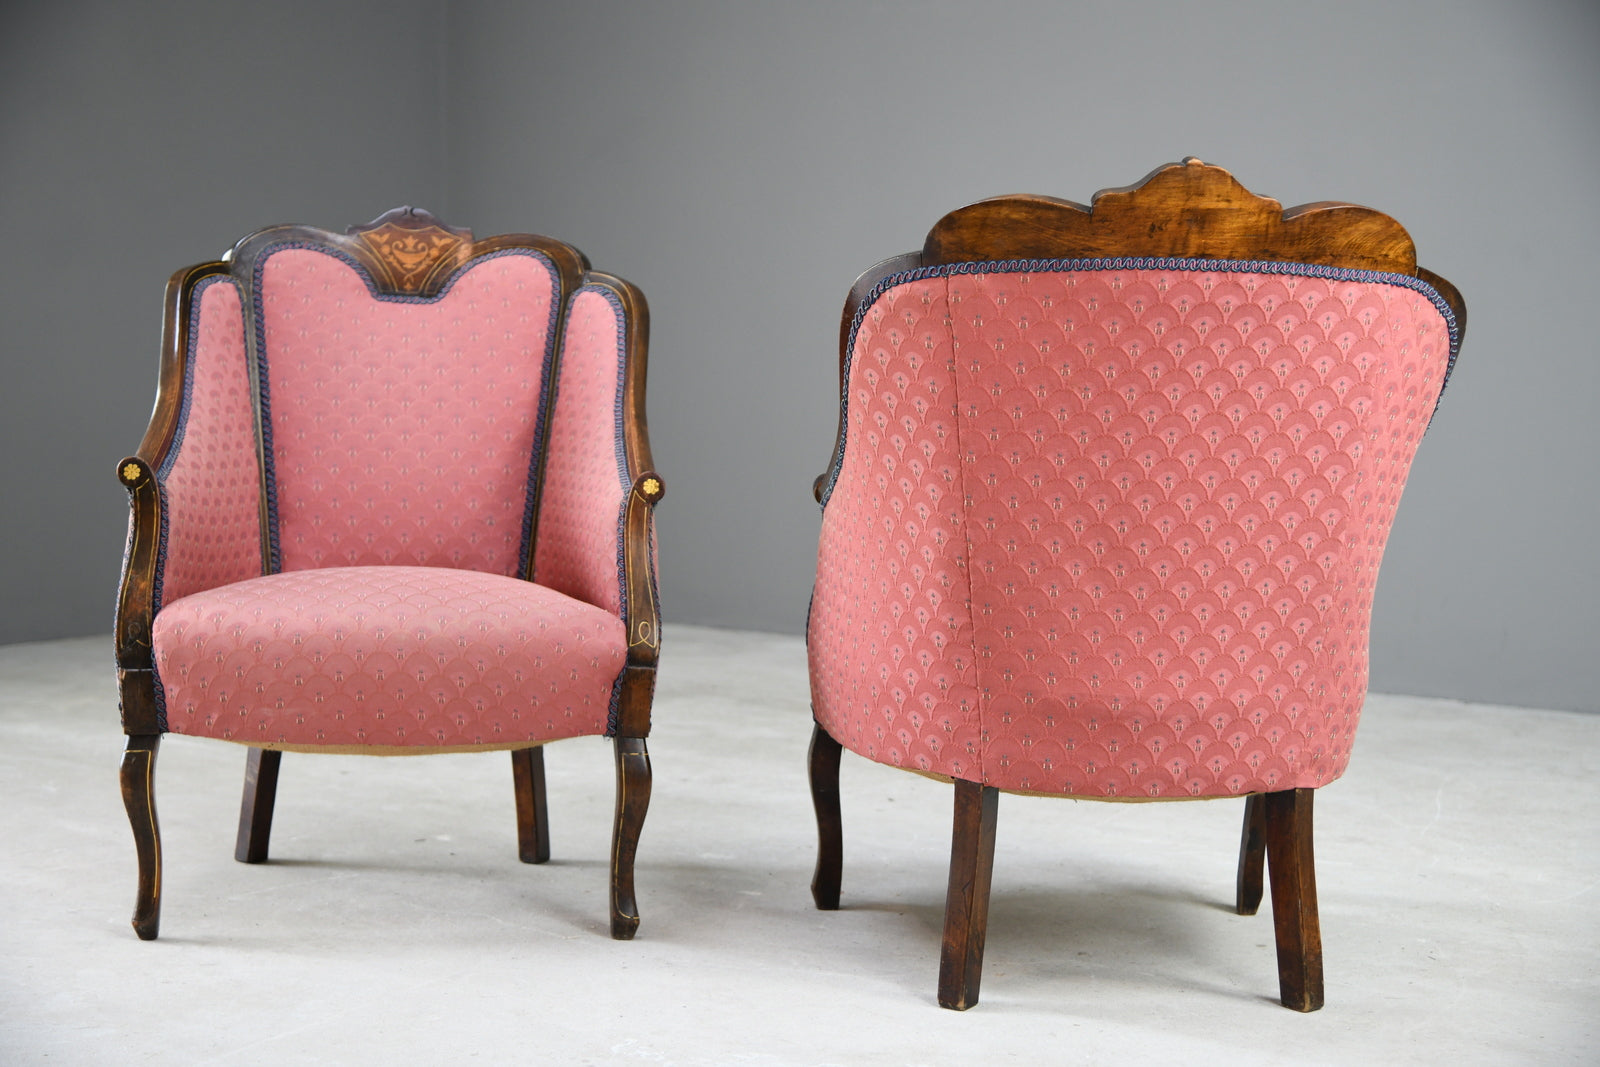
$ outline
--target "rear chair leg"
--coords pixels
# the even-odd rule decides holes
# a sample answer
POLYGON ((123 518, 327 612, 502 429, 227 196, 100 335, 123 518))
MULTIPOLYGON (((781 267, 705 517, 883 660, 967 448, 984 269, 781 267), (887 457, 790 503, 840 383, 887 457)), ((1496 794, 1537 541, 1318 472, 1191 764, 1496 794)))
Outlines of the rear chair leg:
POLYGON ((535 864, 547 862, 550 857, 545 771, 542 747, 527 748, 511 752, 517 817, 519 856, 522 862, 535 864))
POLYGON ((121 790, 135 840, 138 863, 138 889, 132 925, 140 940, 153 940, 158 936, 161 898, 161 855, 160 836, 153 794, 154 765, 160 742, 160 734, 128 736, 120 771, 121 790))
POLYGON ((1324 1004, 1323 966, 1315 881, 1312 827, 1312 789, 1304 788, 1265 794, 1265 844, 1269 870, 1277 949, 1281 1002, 1285 1007, 1304 1012, 1319 1010, 1324 1004))
POLYGON ((977 1003, 979 996, 994 852, 999 790, 982 784, 956 779, 952 847, 940 969, 938 1001, 942 1007, 963 1011, 977 1003))
POLYGON ((1236 887, 1236 910, 1239 915, 1256 915, 1263 895, 1263 875, 1265 856, 1265 807, 1262 794, 1249 794, 1246 799, 1240 847, 1236 887))
POLYGON ((257 864, 267 861, 279 769, 282 753, 278 751, 250 748, 248 754, 236 841, 235 858, 237 862, 257 864))
POLYGON ((839 774, 842 746, 820 726, 816 724, 809 752, 809 779, 818 828, 818 856, 811 888, 816 907, 821 910, 835 910, 839 909, 842 872, 842 827, 839 792, 839 774))
POLYGON ((645 738, 616 737, 615 756, 617 772, 617 790, 611 872, 611 922, 613 939, 632 940, 637 929, 639 918, 634 889, 634 866, 639 837, 648 807, 651 789, 651 771, 645 738))

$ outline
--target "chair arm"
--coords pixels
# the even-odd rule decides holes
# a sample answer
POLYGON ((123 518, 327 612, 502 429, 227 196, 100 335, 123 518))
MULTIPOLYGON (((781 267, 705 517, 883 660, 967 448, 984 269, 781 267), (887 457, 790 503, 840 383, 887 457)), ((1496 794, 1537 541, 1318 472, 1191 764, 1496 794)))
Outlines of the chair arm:
POLYGON ((157 395, 147 429, 135 454, 118 462, 117 476, 131 497, 129 531, 122 571, 114 631, 115 656, 119 669, 152 670, 150 635, 155 609, 155 587, 161 531, 161 499, 155 473, 177 440, 184 396, 188 341, 188 297, 195 283, 211 275, 227 272, 224 263, 209 263, 176 271, 167 282, 163 303, 163 322, 157 395))
POLYGON ((846 424, 846 394, 851 353, 859 317, 875 296, 877 287, 889 276, 922 266, 922 252, 904 253, 881 261, 860 274, 853 284, 842 309, 839 338, 839 421, 827 469, 814 480, 812 489, 814 498, 819 505, 825 505, 825 494, 832 483, 842 462, 846 424))
POLYGON ((654 666, 658 658, 660 642, 659 601, 656 586, 653 510, 664 494, 664 485, 660 476, 651 470, 636 477, 625 505, 622 548, 626 596, 624 619, 627 626, 628 660, 630 666, 654 666))
POLYGON ((163 603, 203 589, 262 574, 263 555, 258 441, 240 295, 222 263, 209 263, 175 272, 167 286, 158 392, 149 426, 136 453, 118 463, 118 477, 131 496, 129 534, 118 597, 114 639, 116 659, 122 678, 124 724, 131 734, 160 732, 151 637, 154 619, 163 603))

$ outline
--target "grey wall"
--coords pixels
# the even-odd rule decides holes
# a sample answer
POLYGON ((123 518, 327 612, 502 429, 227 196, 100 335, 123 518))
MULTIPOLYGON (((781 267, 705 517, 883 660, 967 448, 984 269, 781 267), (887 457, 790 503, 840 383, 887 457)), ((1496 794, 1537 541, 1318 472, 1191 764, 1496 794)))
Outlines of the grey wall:
POLYGON ((1231 168, 1248 187, 1286 202, 1341 198, 1385 209, 1409 226, 1425 262, 1461 286, 1472 312, 1463 364, 1421 452, 1385 565, 1375 625, 1373 683, 1380 690, 1600 711, 1600 572, 1589 556, 1600 514, 1591 467, 1600 439, 1590 408, 1600 381, 1582 274, 1600 240, 1594 181, 1600 159, 1600 10, 1587 2, 1092 3, 1019 2, 336 5, 202 6, 134 15, 82 4, 8 8, 0 18, 0 211, 6 237, 7 388, 0 398, 8 507, 0 531, 0 595, 32 609, 0 619, 0 641, 106 630, 124 512, 110 465, 136 443, 152 396, 158 293, 166 273, 269 221, 344 225, 401 201, 423 202, 482 233, 531 228, 569 239, 646 290, 653 308, 651 431, 669 494, 660 512, 665 606, 671 619, 796 632, 803 623, 818 520, 808 489, 833 440, 838 309, 854 275, 880 257, 913 248, 943 211, 990 194, 1030 190, 1081 199, 1188 153, 1231 168), (114 246, 90 312, 55 289, 89 246, 114 246))
POLYGON ((590 4, 549 12, 508 5, 462 4, 454 8, 449 120, 467 161, 450 178, 461 214, 483 229, 537 225, 579 243, 599 265, 639 282, 653 304, 651 435, 669 491, 660 511, 664 608, 673 619, 794 632, 804 623, 818 518, 808 491, 833 442, 838 311, 854 275, 880 258, 915 247, 943 212, 984 196, 1025 190, 1081 199, 1188 153, 1229 167, 1248 187, 1286 202, 1345 199, 1391 212, 1411 230, 1424 262, 1459 284, 1472 311, 1460 372, 1422 449, 1379 587, 1372 684, 1381 690, 1558 707, 1600 709, 1600 569, 1595 566, 1598 345, 1584 282, 1540 300, 1545 279, 1588 272, 1600 240, 1595 178, 1600 172, 1600 5, 1497 0, 1179 3, 945 2, 590 4))
POLYGON ((277 222, 307 222, 340 229, 402 202, 436 202, 442 190, 442 8, 416 2, 8 3, 0 8, 0 239, 4 252, 0 298, 0 457, 0 643, 108 631, 127 519, 127 497, 116 482, 115 463, 138 445, 154 402, 162 289, 174 269, 217 257, 245 232, 277 222))

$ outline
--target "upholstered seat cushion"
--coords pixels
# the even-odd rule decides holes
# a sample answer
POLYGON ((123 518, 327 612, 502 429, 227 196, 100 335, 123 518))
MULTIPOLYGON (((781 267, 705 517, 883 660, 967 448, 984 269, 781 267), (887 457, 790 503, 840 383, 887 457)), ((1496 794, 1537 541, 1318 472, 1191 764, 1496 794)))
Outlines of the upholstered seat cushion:
POLYGON ((615 615, 541 586, 501 575, 434 567, 365 566, 293 571, 260 577, 186 596, 165 606, 155 618, 152 640, 168 730, 272 748, 396 752, 505 748, 579 735, 605 734, 614 687, 627 657, 624 625, 615 615))

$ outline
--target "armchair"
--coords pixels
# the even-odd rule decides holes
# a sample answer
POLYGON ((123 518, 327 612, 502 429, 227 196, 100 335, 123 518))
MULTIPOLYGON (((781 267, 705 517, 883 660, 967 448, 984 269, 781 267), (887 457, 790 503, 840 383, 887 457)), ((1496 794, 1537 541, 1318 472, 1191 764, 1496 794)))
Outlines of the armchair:
POLYGON ((646 743, 660 635, 652 512, 664 489, 652 466, 644 413, 648 307, 630 282, 594 270, 575 247, 524 233, 479 239, 424 212, 403 207, 343 234, 285 225, 248 235, 220 260, 177 271, 167 285, 158 396, 144 441, 117 469, 132 505, 114 632, 125 748, 120 777, 140 865, 134 929, 146 941, 158 936, 162 860, 152 781, 161 736, 169 732, 227 740, 249 748, 235 858, 251 864, 267 859, 279 764, 284 752, 408 754, 510 750, 520 859, 536 864, 549 858, 542 744, 583 734, 614 737, 617 798, 611 868, 611 934, 628 940, 638 927, 632 868, 652 782, 646 743))
POLYGON ((1262 898, 1263 860, 1269 865, 1282 1003, 1313 1011, 1324 1001, 1312 844, 1312 795, 1344 772, 1366 691, 1369 618, 1379 562, 1410 463, 1456 359, 1466 308, 1450 283, 1417 265, 1412 240, 1393 218, 1352 204, 1316 203, 1289 210, 1247 191, 1224 170, 1190 159, 1158 169, 1135 186, 1098 192, 1090 207, 1045 197, 1003 196, 954 211, 933 226, 921 251, 880 262, 857 280, 841 317, 841 414, 833 460, 813 489, 824 511, 807 641, 815 721, 809 774, 820 833, 813 894, 819 909, 839 907, 842 855, 838 776, 842 749, 954 783, 954 814, 938 1003, 959 1011, 978 1001, 1000 791, 1112 801, 1246 797, 1235 907, 1252 915, 1262 898))

